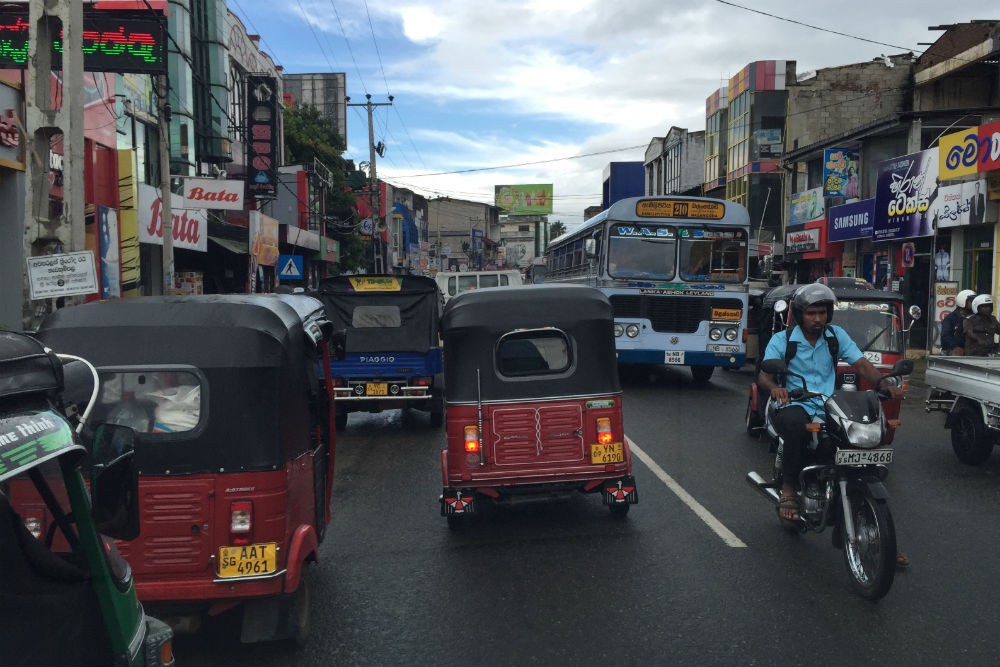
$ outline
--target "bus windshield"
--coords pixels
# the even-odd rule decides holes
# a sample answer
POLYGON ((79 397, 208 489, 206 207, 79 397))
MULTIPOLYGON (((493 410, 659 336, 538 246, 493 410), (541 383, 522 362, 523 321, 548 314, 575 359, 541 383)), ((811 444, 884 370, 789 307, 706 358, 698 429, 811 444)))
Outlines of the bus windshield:
POLYGON ((608 274, 614 278, 644 278, 669 279, 674 277, 675 269, 676 241, 672 229, 669 236, 650 238, 623 236, 610 236, 608 256, 608 274))
POLYGON ((680 275, 684 281, 703 281, 742 284, 747 278, 746 256, 747 252, 747 239, 745 231, 740 229, 728 229, 724 230, 695 228, 683 228, 679 230, 680 240, 680 275))

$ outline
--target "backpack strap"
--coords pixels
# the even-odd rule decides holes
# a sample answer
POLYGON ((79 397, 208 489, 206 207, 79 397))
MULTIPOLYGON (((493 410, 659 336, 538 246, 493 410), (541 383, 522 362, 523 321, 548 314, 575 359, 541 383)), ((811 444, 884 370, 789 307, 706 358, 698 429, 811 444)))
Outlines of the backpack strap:
MULTIPOLYGON (((823 336, 827 344, 834 368, 836 368, 839 357, 839 341, 835 333, 829 325, 826 325, 823 336)), ((798 342, 790 339, 791 334, 794 332, 794 327, 787 332, 786 343, 786 348, 784 357, 785 365, 788 366, 790 362, 795 356, 797 352, 798 342)))

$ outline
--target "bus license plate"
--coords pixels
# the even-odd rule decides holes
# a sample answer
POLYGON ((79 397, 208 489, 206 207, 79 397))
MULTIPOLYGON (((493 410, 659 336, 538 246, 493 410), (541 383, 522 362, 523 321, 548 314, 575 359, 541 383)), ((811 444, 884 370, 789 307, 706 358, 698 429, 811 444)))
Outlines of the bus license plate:
POLYGON ((664 352, 664 364, 679 364, 683 365, 685 363, 684 359, 685 355, 685 351, 671 351, 669 350, 664 352))
POLYGON ((617 443, 599 444, 591 444, 591 460, 592 464, 620 463, 624 461, 624 450, 622 441, 617 443))
POLYGON ((224 546, 219 548, 219 577, 239 577, 269 574, 276 571, 277 543, 259 543, 245 546, 224 546))
POLYGON ((717 353, 734 353, 739 352, 739 346, 735 345, 709 344, 707 347, 707 351, 717 353))
POLYGON ((841 450, 837 449, 835 463, 838 465, 862 465, 887 464, 891 462, 893 457, 893 449, 851 450, 841 450))
POLYGON ((366 383, 366 396, 388 396, 388 387, 387 383, 366 383))

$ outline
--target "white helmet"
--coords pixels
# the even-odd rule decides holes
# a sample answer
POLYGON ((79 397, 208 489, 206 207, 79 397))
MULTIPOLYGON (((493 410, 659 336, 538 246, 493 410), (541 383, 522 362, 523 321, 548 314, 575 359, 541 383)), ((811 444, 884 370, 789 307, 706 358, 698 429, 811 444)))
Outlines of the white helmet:
POLYGON ((975 291, 968 289, 958 292, 956 299, 956 303, 959 308, 968 308, 968 298, 974 298, 976 294, 975 291))
POLYGON ((993 300, 990 294, 981 294, 973 299, 971 309, 975 315, 978 311, 979 307, 985 305, 989 305, 992 312, 993 304, 993 300))

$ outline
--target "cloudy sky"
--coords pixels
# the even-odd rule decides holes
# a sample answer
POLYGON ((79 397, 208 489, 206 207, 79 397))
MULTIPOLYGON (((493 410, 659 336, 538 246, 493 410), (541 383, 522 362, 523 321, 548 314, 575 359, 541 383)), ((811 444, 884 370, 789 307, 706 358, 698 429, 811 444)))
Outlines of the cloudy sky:
MULTIPOLYGON (((796 60, 798 73, 869 60, 882 54, 919 53, 942 33, 927 27, 1000 17, 997 0, 930 1, 846 0, 836 3, 793 0, 451 0, 229 0, 229 5, 251 33, 261 34, 261 48, 289 73, 344 72, 352 101, 363 101, 367 92, 375 103, 394 95, 394 105, 375 110, 375 140, 386 144, 385 157, 378 160, 378 176, 428 197, 445 196, 492 203, 494 184, 554 183, 553 220, 563 220, 571 228, 582 221, 584 207, 600 204, 603 169, 611 161, 641 161, 647 144, 673 126, 703 131, 705 99, 751 61, 771 59, 796 60)), ((353 106, 348 113, 348 158, 368 160, 367 118, 364 110, 353 106)))

